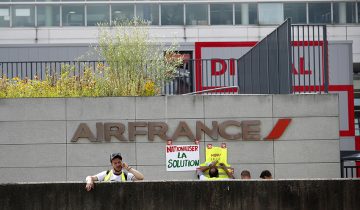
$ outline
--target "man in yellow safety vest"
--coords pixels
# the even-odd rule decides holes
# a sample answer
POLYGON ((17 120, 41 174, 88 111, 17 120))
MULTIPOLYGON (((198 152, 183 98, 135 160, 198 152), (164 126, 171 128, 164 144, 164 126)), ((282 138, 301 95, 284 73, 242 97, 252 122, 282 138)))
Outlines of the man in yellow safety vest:
POLYGON ((131 167, 129 165, 122 161, 122 157, 120 153, 112 153, 110 156, 110 160, 112 167, 112 169, 107 171, 103 171, 95 175, 86 177, 86 185, 85 190, 89 191, 94 188, 94 182, 96 181, 113 182, 121 182, 130 181, 143 180, 144 178, 143 174, 131 167), (122 170, 125 169, 126 171, 122 170))
POLYGON ((207 166, 202 166, 197 169, 197 173, 200 180, 223 180, 230 179, 234 179, 236 178, 232 175, 234 174, 230 172, 224 163, 220 163, 219 166, 216 166, 216 165, 218 161, 213 161, 207 166), (219 168, 223 169, 228 177, 229 178, 225 178, 219 177, 219 172, 218 168, 219 168), (208 175, 209 173, 209 177, 205 176, 204 173, 204 172, 208 170, 209 170, 208 175))

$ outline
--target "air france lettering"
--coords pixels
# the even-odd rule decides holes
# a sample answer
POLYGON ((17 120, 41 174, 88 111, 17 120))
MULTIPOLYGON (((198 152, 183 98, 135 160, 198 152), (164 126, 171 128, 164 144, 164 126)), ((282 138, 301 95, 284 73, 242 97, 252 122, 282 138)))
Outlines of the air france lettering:
POLYGON ((87 139, 93 142, 110 142, 113 137, 120 141, 135 141, 137 136, 147 136, 148 141, 154 141, 156 136, 165 141, 169 139, 176 140, 181 137, 187 138, 191 141, 202 138, 203 133, 210 137, 212 139, 217 141, 220 137, 226 140, 274 140, 279 139, 291 122, 291 119, 279 119, 277 123, 268 135, 262 139, 260 130, 261 120, 250 120, 242 121, 228 120, 220 123, 217 121, 212 121, 212 125, 209 127, 201 121, 196 121, 196 131, 195 135, 188 125, 185 121, 180 121, 171 136, 168 131, 168 124, 164 122, 128 122, 127 126, 129 135, 125 136, 126 127, 123 123, 113 122, 104 122, 106 123, 98 122, 96 124, 96 137, 94 134, 86 123, 80 123, 71 140, 72 142, 76 142, 80 139, 87 139), (232 132, 228 132, 231 128, 232 132))

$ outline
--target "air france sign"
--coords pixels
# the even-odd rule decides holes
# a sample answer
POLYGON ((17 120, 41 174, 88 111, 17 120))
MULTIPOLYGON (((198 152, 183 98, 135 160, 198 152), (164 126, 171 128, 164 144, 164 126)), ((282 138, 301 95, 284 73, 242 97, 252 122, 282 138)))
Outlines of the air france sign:
POLYGON ((88 124, 84 123, 79 124, 71 140, 73 142, 78 142, 79 139, 87 139, 93 142, 110 142, 112 137, 113 137, 120 141, 135 141, 137 136, 147 136, 149 141, 154 141, 156 136, 165 141, 170 139, 175 141, 180 137, 185 137, 192 141, 201 139, 203 133, 205 134, 214 140, 218 140, 220 137, 226 140, 243 140, 248 141, 271 140, 275 140, 280 138, 290 124, 291 119, 279 119, 273 128, 265 137, 261 137, 260 133, 261 129, 261 120, 243 120, 245 121, 228 120, 220 122, 218 121, 212 121, 210 126, 208 126, 201 121, 196 121, 195 128, 196 132, 194 133, 186 121, 179 121, 174 132, 169 134, 169 125, 165 122, 129 122, 126 124, 119 122, 96 122, 96 132, 93 132, 90 128, 88 124), (237 132, 229 132, 230 128, 235 129, 237 132), (126 130, 127 130, 128 135, 124 135, 126 130))

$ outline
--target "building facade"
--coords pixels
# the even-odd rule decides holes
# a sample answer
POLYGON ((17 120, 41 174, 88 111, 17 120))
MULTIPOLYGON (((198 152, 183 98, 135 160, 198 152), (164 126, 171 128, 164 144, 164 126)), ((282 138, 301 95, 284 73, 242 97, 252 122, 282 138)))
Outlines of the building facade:
MULTIPOLYGON (((205 0, 133 1, 49 0, 0 0, 0 62, 73 60, 87 51, 90 44, 96 44, 99 30, 98 23, 113 25, 116 21, 121 21, 139 17, 150 22, 150 35, 157 41, 169 43, 175 41, 180 43, 180 50, 186 52, 191 58, 195 59, 197 54, 196 48, 202 53, 201 59, 223 58, 221 59, 238 58, 246 52, 242 49, 235 50, 237 44, 250 43, 259 41, 271 32, 288 17, 292 18, 292 24, 327 24, 327 38, 329 42, 330 76, 330 92, 339 93, 339 114, 340 121, 339 128, 340 150, 353 150, 360 149, 360 139, 355 141, 353 95, 351 68, 356 72, 360 72, 360 1, 356 0, 342 1, 306 0, 302 1, 246 0, 205 0), (201 48, 201 43, 216 43, 212 48, 201 48), (341 58, 347 62, 340 62, 341 58)), ((304 72, 308 69, 305 62, 304 72)), ((338 177, 336 174, 330 177, 338 177)), ((76 178, 65 178, 71 180, 76 178)))
POLYGON ((152 1, 105 1, 79 0, 75 1, 61 0, 0 0, 0 44, 70 44, 81 44, 97 43, 98 23, 112 24, 116 21, 138 17, 145 19, 151 24, 151 36, 165 42, 177 41, 183 43, 189 43, 209 41, 257 41, 263 38, 285 19, 291 17, 294 24, 326 24, 328 28, 328 40, 349 40, 353 42, 353 51, 354 71, 359 71, 360 55, 360 2, 355 0, 345 1, 337 1, 309 0, 305 1, 243 0, 228 1, 220 0, 152 1))

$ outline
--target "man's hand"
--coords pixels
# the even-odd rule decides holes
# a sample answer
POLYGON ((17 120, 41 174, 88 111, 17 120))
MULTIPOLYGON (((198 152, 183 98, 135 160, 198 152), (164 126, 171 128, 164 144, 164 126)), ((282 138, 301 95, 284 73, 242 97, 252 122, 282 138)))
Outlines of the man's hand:
POLYGON ((128 171, 132 168, 130 167, 129 166, 127 163, 123 162, 122 165, 122 167, 126 169, 128 171))
POLYGON ((224 163, 220 163, 219 166, 221 168, 225 170, 227 169, 226 165, 224 163))
POLYGON ((89 175, 86 179, 86 184, 85 189, 88 191, 92 190, 93 188, 94 190, 94 181, 93 180, 89 175))
POLYGON ((215 167, 218 162, 218 160, 216 160, 214 161, 209 164, 210 169, 212 167, 215 167))
POLYGON ((94 188, 94 184, 92 181, 91 183, 87 183, 85 188, 88 192, 89 191, 94 188))

